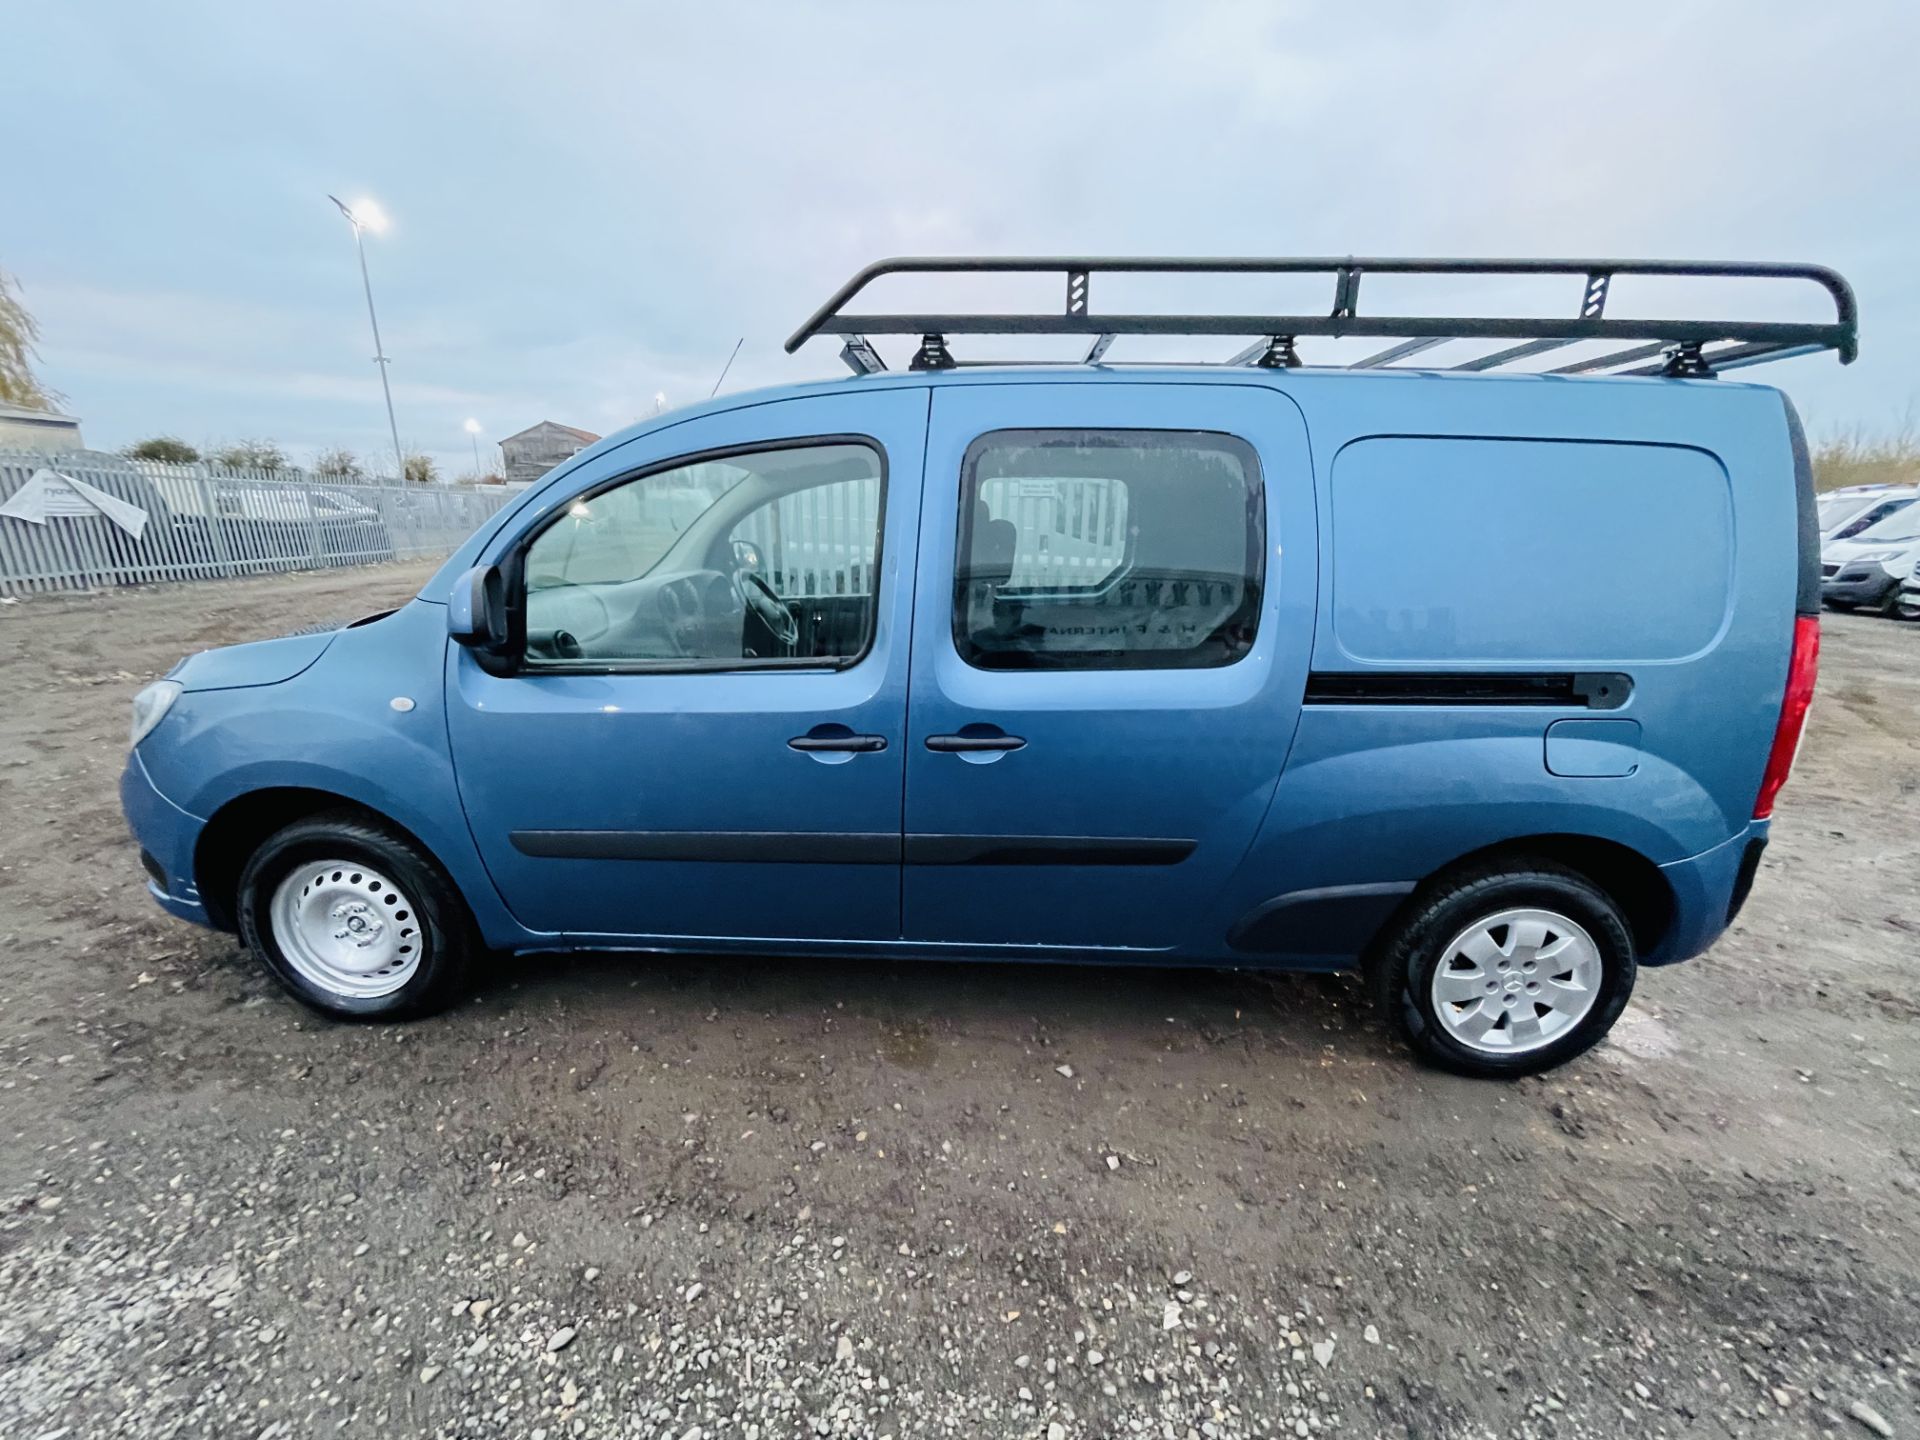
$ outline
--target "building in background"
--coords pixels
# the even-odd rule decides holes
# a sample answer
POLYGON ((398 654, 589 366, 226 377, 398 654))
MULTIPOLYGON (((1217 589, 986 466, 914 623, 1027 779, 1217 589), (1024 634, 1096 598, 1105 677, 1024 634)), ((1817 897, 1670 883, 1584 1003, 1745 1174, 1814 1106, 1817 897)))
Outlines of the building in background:
POLYGON ((53 412, 0 403, 0 450, 18 450, 64 452, 84 449, 79 419, 53 412))
POLYGON ((600 439, 600 435, 551 421, 544 421, 501 440, 499 444, 507 482, 530 482, 600 439))

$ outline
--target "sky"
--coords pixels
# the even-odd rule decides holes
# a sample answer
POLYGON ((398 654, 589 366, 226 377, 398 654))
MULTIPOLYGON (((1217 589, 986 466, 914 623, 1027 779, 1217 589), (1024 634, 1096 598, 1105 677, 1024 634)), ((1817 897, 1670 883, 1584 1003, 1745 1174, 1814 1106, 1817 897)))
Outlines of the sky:
MULTIPOLYGON (((1331 3, 778 3, 246 3, 2 0, 6 82, 0 86, 0 258, 42 326, 41 371, 99 449, 166 432, 198 444, 272 438, 299 461, 333 445, 370 457, 391 450, 350 229, 326 197, 377 198, 393 225, 366 242, 402 439, 456 475, 473 470, 467 418, 491 441, 547 418, 606 434, 655 410, 704 399, 740 339, 725 392, 843 373, 830 341, 785 356, 780 343, 834 287, 867 261, 890 254, 1517 255, 1810 260, 1840 268, 1861 297, 1861 360, 1843 369, 1830 354, 1740 372, 1787 389, 1815 434, 1895 431, 1919 407, 1920 7, 1909 3, 1331 3)), ((1635 291, 1620 283, 1612 307, 1821 319, 1817 295, 1635 291)), ((876 303, 1057 307, 1058 296, 1006 284, 897 289, 876 303)), ((1260 307, 1245 291, 1167 287, 1096 292, 1093 305, 1260 307)), ((1494 286, 1423 304, 1573 309, 1574 295, 1494 286)), ((1152 353, 1197 359, 1238 345, 1188 342, 1152 353)), ((1307 361, 1347 358, 1346 341, 1302 342, 1307 361)), ((1109 359, 1148 358, 1152 341, 1120 341, 1109 359)))

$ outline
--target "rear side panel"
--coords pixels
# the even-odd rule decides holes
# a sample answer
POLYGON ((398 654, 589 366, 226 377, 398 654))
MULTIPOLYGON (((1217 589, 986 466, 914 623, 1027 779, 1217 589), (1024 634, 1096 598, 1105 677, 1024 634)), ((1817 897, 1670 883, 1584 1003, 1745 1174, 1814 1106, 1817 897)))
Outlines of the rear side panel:
MULTIPOLYGON (((1365 378, 1303 374, 1284 378, 1307 417, 1323 526, 1313 688, 1273 806, 1231 896, 1245 914, 1278 894, 1329 887, 1416 882, 1467 853, 1528 836, 1571 835, 1614 841, 1658 865, 1677 865, 1745 836, 1778 717, 1802 579, 1801 516, 1788 414, 1775 391, 1720 382, 1477 380, 1430 375, 1365 378), (1626 721, 1605 731, 1605 750, 1548 745, 1556 721, 1626 721)), ((1350 963, 1350 958, 1269 933, 1265 946, 1297 962, 1350 963)), ((1718 910, 1717 925, 1685 915, 1689 936, 1717 933, 1727 902, 1676 900, 1718 910)))

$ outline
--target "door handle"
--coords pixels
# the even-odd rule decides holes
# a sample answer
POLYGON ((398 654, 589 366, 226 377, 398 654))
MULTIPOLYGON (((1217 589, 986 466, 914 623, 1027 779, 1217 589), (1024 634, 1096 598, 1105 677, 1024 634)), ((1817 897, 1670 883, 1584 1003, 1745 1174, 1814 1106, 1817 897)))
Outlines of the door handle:
POLYGON ((805 735, 792 738, 787 743, 791 749, 805 753, 831 752, 868 753, 886 750, 887 742, 885 736, 869 734, 848 734, 827 736, 805 735))
POLYGON ((1024 738, 1002 734, 975 735, 948 734, 928 736, 925 742, 926 749, 938 753, 970 753, 1016 751, 1025 747, 1027 743, 1024 738))

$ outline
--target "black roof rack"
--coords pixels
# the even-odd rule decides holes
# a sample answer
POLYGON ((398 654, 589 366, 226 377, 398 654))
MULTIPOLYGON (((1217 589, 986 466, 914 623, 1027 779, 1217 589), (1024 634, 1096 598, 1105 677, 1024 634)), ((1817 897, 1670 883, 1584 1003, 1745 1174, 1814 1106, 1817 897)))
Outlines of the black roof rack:
POLYGON ((1470 372, 1500 368, 1582 341, 1639 342, 1546 372, 1692 376, 1828 350, 1849 364, 1857 354, 1857 307, 1851 287, 1837 272, 1822 266, 1789 263, 1526 259, 1051 257, 908 257, 878 261, 857 273, 786 341, 788 353, 819 334, 843 338, 842 359, 860 375, 886 369, 869 335, 919 336, 911 369, 940 369, 962 364, 1011 363, 954 359, 946 340, 953 335, 1078 335, 1092 338, 1082 364, 1098 362, 1117 335, 1265 336, 1223 364, 1298 367, 1300 336, 1393 338, 1398 342, 1346 368, 1382 368, 1456 340, 1509 340, 1517 343, 1446 367, 1470 372), (1333 281, 1332 306, 1325 315, 1193 314, 1103 314, 1090 307, 1091 279, 1101 273, 1228 274, 1324 274, 1333 281), (1577 313, 1566 318, 1365 316, 1357 309, 1361 280, 1367 273, 1404 275, 1579 276, 1584 281, 1577 313), (1619 276, 1799 280, 1826 289, 1836 309, 1832 322, 1610 318, 1604 314, 1610 285, 1619 276), (942 313, 846 314, 846 306, 877 278, 904 274, 1055 273, 1064 280, 1064 307, 1057 313, 948 314, 942 313))

